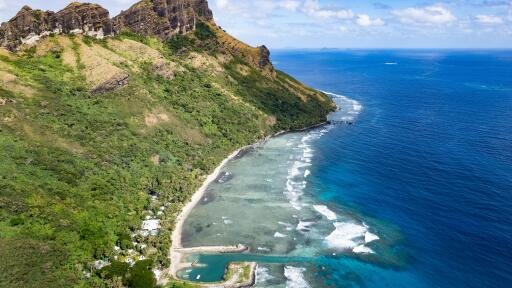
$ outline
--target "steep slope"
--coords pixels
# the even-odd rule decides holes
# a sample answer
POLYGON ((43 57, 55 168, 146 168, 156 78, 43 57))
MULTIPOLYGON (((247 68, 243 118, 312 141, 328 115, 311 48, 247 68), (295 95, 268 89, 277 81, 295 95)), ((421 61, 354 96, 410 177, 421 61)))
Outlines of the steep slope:
POLYGON ((169 266, 168 253, 174 220, 181 207, 218 163, 236 149, 277 131, 307 127, 325 121, 326 114, 334 108, 327 97, 273 68, 266 47, 252 48, 233 38, 216 26, 205 0, 142 1, 112 20, 99 5, 73 3, 57 13, 34 10, 26 7, 0 29, 0 44, 9 50, 0 50, 0 248, 0 287, 71 287, 75 286, 110 287, 151 287, 155 280, 149 268, 161 270, 169 266), (137 7, 151 5, 152 17, 160 26, 131 17, 137 7), (142 229, 153 223, 159 227, 150 231, 142 229), (107 269, 98 260, 113 262, 107 269), (139 261, 131 268, 122 263, 139 261), (137 29, 145 23, 152 29, 137 29), (59 33, 45 33, 60 27, 59 33), (113 37, 103 38, 102 33, 113 37))

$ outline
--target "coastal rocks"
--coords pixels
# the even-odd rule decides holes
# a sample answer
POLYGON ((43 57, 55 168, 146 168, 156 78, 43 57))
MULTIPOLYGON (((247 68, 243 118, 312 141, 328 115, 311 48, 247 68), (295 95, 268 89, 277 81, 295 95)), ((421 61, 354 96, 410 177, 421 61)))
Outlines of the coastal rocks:
POLYGON ((214 30, 219 42, 224 49, 233 55, 238 57, 242 57, 249 65, 259 70, 266 76, 271 78, 276 76, 275 70, 270 60, 270 53, 269 49, 265 46, 260 46, 256 48, 250 46, 240 41, 233 37, 217 26, 210 27, 214 30))
POLYGON ((259 50, 258 62, 258 66, 260 70, 264 72, 267 76, 275 76, 276 72, 275 71, 272 63, 270 59, 270 52, 268 48, 264 45, 257 47, 258 51, 259 50))
POLYGON ((259 60, 258 65, 260 69, 264 69, 267 65, 272 65, 270 59, 270 52, 268 48, 264 45, 260 46, 256 48, 259 50, 259 60))

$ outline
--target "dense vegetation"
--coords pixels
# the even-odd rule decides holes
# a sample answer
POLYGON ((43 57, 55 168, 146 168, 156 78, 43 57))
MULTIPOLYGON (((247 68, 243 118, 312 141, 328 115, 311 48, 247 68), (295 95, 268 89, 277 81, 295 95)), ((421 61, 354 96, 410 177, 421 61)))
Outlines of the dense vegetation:
MULTIPOLYGON (((325 96, 302 85, 280 71, 273 77, 264 76, 240 57, 227 53, 216 40, 216 33, 204 25, 193 34, 179 37, 165 44, 157 40, 126 34, 107 41, 99 41, 81 37, 55 36, 45 40, 46 51, 42 44, 17 55, 0 52, 0 98, 6 102, 0 106, 0 257, 0 287, 153 287, 155 282, 151 268, 167 267, 171 233, 175 218, 181 207, 218 163, 235 149, 277 131, 306 127, 323 121, 332 107, 325 96), (84 65, 83 47, 108 51, 126 60, 112 64, 130 75, 129 84, 114 91, 93 95, 86 75, 94 65, 84 65), (179 66, 171 78, 155 72, 155 66, 151 59, 131 59, 127 53, 116 48, 126 43, 135 41, 159 52, 164 59, 179 66), (158 235, 144 237, 136 234, 145 216, 156 215, 165 206, 165 212, 160 216, 162 229, 158 235), (124 263, 131 248, 148 260, 139 261, 132 267, 124 263), (92 263, 100 259, 113 261, 111 265, 99 270, 92 269, 92 263), (66 61, 70 50, 77 64, 66 61), (198 56, 191 61, 190 54, 206 51, 198 56), (65 37, 72 45, 62 45, 65 37)), ((182 287, 174 282, 170 287, 182 287)))

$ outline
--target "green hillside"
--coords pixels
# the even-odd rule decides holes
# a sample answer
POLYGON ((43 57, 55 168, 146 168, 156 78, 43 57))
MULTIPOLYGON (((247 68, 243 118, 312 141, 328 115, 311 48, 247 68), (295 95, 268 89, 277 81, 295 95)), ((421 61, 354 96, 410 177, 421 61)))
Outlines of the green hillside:
POLYGON ((0 287, 149 287, 153 280, 146 272, 148 268, 163 269, 167 267, 171 233, 176 215, 209 173, 234 150, 278 131, 302 128, 322 122, 334 106, 326 96, 303 85, 282 72, 259 68, 251 60, 257 50, 235 40, 218 28, 204 23, 195 32, 166 42, 126 33, 103 41, 81 36, 49 36, 36 45, 16 53, 0 50, 0 257, 0 287), (99 271, 91 268, 96 260, 140 260, 141 256, 149 260, 138 263, 130 269, 121 264, 99 271), (160 218, 160 234, 151 236, 136 235, 147 215, 160 218))

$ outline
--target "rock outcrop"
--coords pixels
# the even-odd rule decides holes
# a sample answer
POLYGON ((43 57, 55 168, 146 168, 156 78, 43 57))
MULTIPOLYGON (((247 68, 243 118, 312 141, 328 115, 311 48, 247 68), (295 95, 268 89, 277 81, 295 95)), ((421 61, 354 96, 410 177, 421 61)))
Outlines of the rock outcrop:
POLYGON ((42 37, 52 34, 70 33, 81 34, 99 38, 127 31, 146 36, 155 36, 165 40, 179 34, 183 34, 194 30, 199 20, 213 21, 213 16, 206 0, 142 0, 111 20, 108 10, 96 4, 73 2, 59 12, 36 10, 24 5, 15 17, 0 26, 0 46, 14 51, 23 44, 34 44, 42 37))
MULTIPOLYGON (((214 23, 212 12, 209 8, 207 0, 142 0, 117 16, 111 19, 107 10, 97 4, 73 2, 62 10, 57 12, 34 10, 27 6, 23 7, 15 17, 0 26, 0 46, 15 52, 23 44, 33 45, 43 37, 52 34, 82 34, 98 38, 116 35, 123 32, 129 32, 145 36, 157 37, 163 40, 168 40, 179 34, 185 34, 194 30, 201 21, 206 22, 215 32, 220 45, 227 51, 243 58, 252 66, 263 71, 265 75, 273 76, 275 73, 269 55, 269 51, 264 45, 257 48, 251 47, 230 36, 214 23)), ((124 83, 126 79, 121 79, 119 83, 124 83)), ((115 86, 117 82, 111 84, 115 86)))
POLYGON ((118 74, 93 88, 90 92, 94 94, 102 93, 115 90, 119 88, 123 87, 127 85, 129 80, 129 74, 125 72, 118 74))
POLYGON ((264 45, 260 46, 256 48, 259 49, 259 60, 258 65, 260 69, 263 69, 269 66, 270 65, 272 65, 270 58, 270 52, 268 48, 264 45))
POLYGON ((95 36, 99 38, 103 37, 105 35, 112 35, 112 24, 109 15, 109 11, 97 4, 81 3, 74 2, 55 14, 52 18, 52 30, 58 33, 84 33, 90 36, 95 36))
POLYGON ((213 20, 212 12, 208 7, 207 0, 153 0, 149 1, 142 1, 134 5, 129 10, 124 11, 113 19, 114 27, 116 32, 128 31, 145 36, 156 36, 165 40, 170 38, 178 34, 184 34, 194 30, 200 18, 209 21, 213 20))
POLYGON ((38 10, 34 10, 27 6, 24 6, 12 19, 0 26, 0 46, 12 51, 16 49, 20 45, 31 35, 40 35, 47 31, 49 31, 51 26, 51 19, 54 14, 53 12, 38 10))
POLYGON ((112 34, 112 24, 107 10, 100 6, 95 4, 73 2, 65 8, 57 13, 50 11, 35 10, 25 6, 19 11, 15 17, 0 26, 0 46, 13 51, 23 44, 34 44, 42 37, 50 35, 52 33, 58 34, 63 33, 83 33, 87 35, 102 38, 103 36, 112 34))

